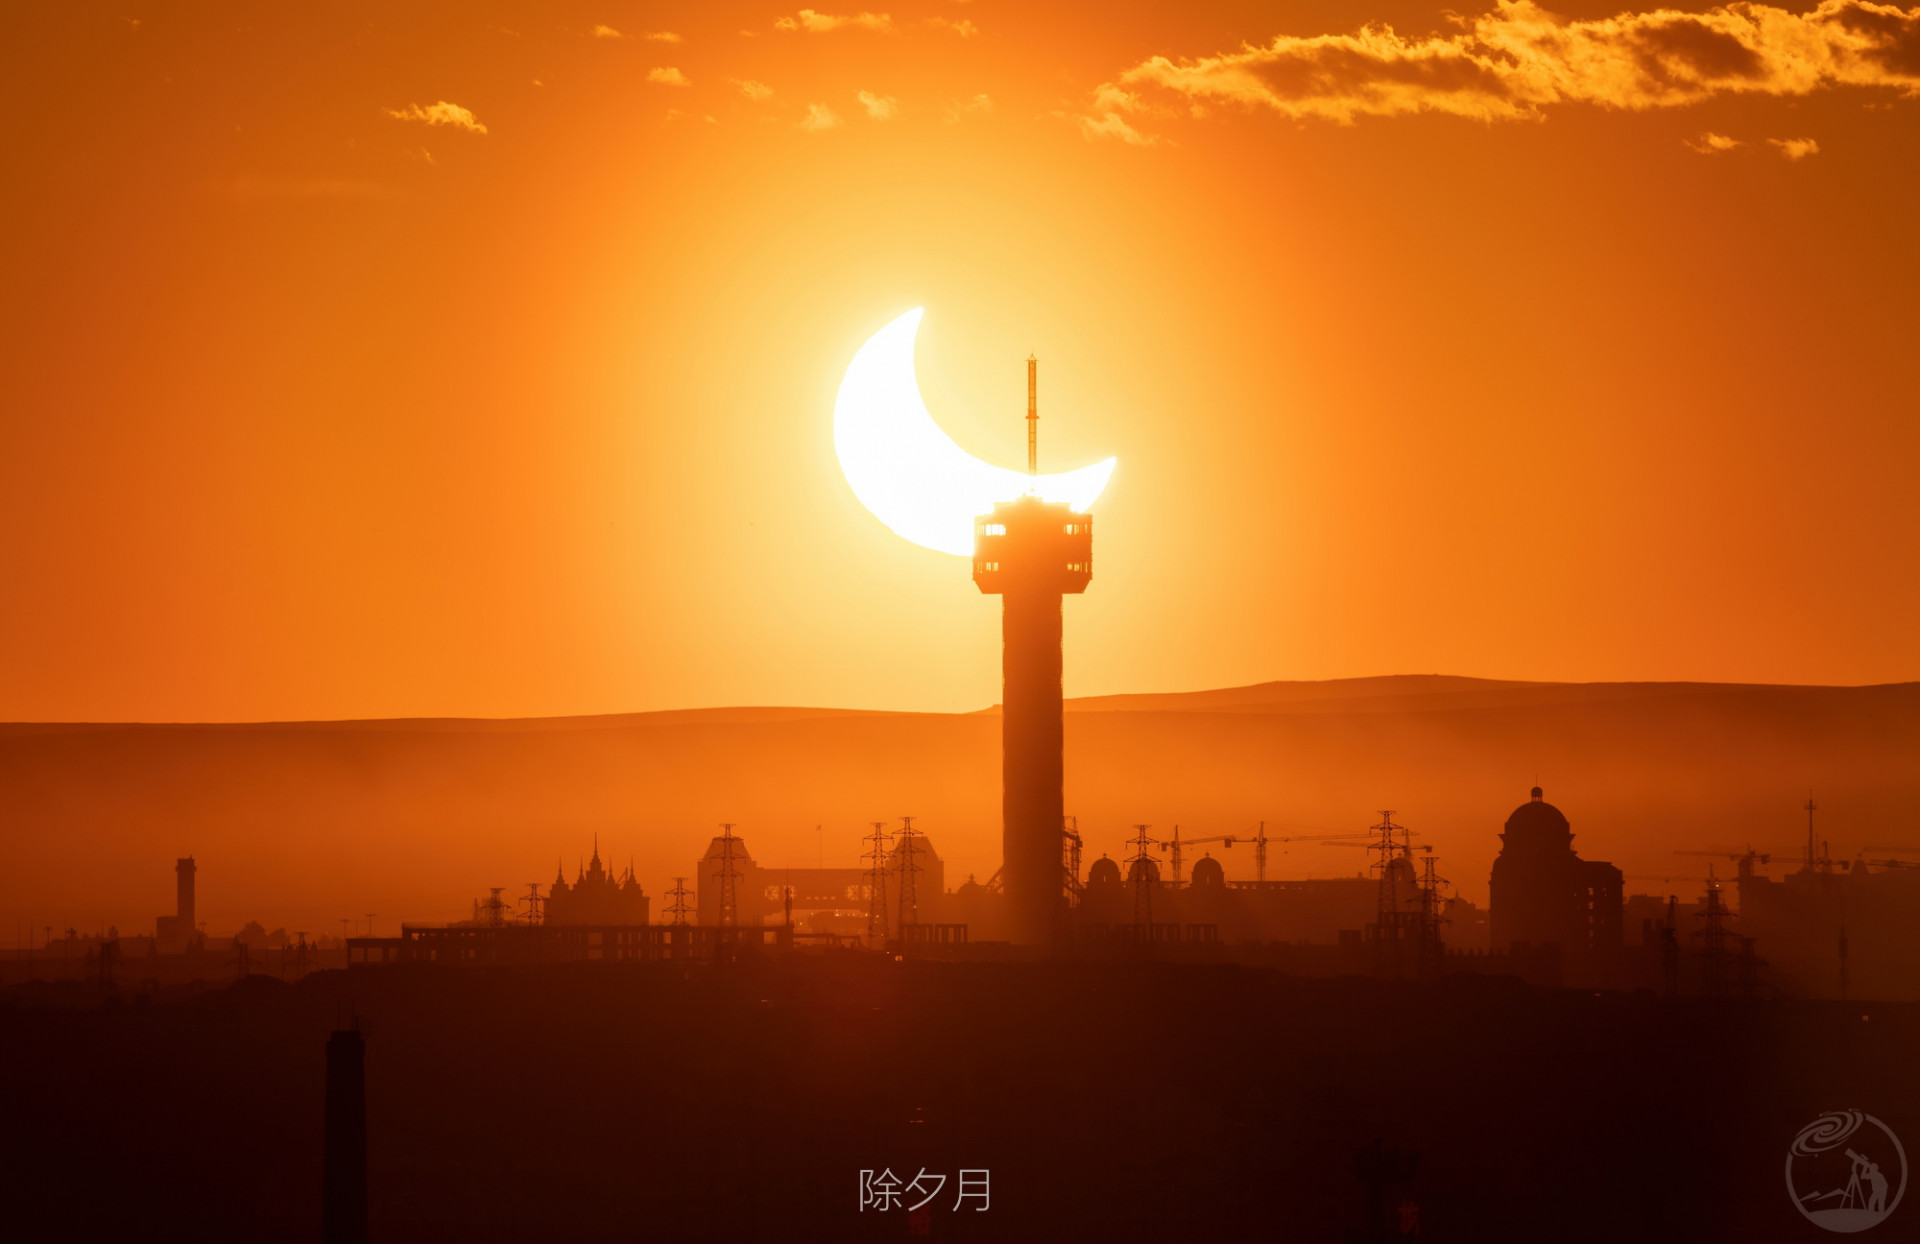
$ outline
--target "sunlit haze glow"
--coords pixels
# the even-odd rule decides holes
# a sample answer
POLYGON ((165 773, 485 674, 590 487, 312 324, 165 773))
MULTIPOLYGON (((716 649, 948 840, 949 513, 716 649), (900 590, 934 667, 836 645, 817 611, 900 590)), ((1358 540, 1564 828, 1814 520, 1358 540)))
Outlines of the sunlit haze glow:
POLYGON ((970 713, 999 696, 1002 618, 958 553, 980 500, 942 484, 1025 464, 1023 360, 1039 357, 1042 471, 1126 461, 1095 504, 1097 579, 1067 607, 1069 697, 1439 671, 1529 682, 1882 683, 1920 678, 1920 460, 1910 343, 1920 333, 1920 4, 8 5, 0 113, 0 723, 554 717, 755 704, 970 713), (899 403, 840 388, 861 345, 911 307, 927 309, 872 345, 875 376, 891 357, 899 403))
POLYGON ((834 436, 837 456, 848 483, 859 500, 894 533, 927 548, 964 557, 972 552, 972 518, 988 512, 994 504, 1032 491, 1049 501, 1069 503, 1076 511, 1086 511, 1104 490, 1117 462, 1112 458, 1064 473, 1034 475, 985 463, 962 449, 940 428, 921 398, 914 366, 914 345, 924 309, 916 308, 896 318, 864 344, 847 368, 835 405, 834 436))

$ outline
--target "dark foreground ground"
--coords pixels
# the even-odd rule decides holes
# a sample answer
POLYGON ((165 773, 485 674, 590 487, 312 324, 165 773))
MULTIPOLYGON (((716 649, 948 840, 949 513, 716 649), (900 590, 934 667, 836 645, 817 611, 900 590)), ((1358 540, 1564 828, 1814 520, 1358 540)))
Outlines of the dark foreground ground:
MULTIPOLYGON (((902 962, 850 955, 713 966, 587 964, 519 970, 364 970, 318 973, 293 986, 260 978, 190 996, 102 1003, 82 986, 16 987, 0 995, 0 1167, 7 1185, 5 1239, 317 1241, 326 1034, 356 1015, 366 1032, 372 1229, 374 1241, 851 1240, 1349 1240, 1362 1227, 1366 1192, 1355 1154, 1371 1142, 1418 1154, 1417 1174, 1390 1197, 1419 1205, 1420 1239, 1450 1241, 1818 1240, 1832 1238, 1798 1217, 1784 1190, 1785 1153, 1797 1130, 1827 1109, 1860 1108, 1920 1145, 1920 1006, 1725 1002, 1530 990, 1508 980, 1462 977, 1429 986, 1298 980, 1234 966, 902 962), (905 1213, 859 1211, 859 1171, 888 1169, 910 1180, 922 1169, 948 1178, 916 1237, 905 1213), (990 1209, 952 1209, 960 1170, 989 1171, 990 1209)), ((1917 1202, 1862 1237, 1877 1242, 1920 1238, 1917 1202)))

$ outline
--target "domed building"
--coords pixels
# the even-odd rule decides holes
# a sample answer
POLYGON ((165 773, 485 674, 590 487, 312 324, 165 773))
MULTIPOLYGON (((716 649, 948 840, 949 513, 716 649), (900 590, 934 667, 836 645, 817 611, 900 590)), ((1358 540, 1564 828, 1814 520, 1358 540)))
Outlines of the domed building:
MULTIPOLYGON (((729 830, 710 839, 706 852, 696 863, 698 924, 710 927, 723 925, 727 890, 731 889, 735 923, 743 927, 779 925, 791 919, 814 932, 834 931, 864 937, 872 901, 873 877, 870 867, 790 867, 759 863, 749 852, 747 840, 729 830)), ((978 918, 987 929, 995 928, 989 916, 957 915, 947 909, 955 901, 968 912, 988 909, 1000 898, 972 878, 952 893, 947 892, 943 862, 928 834, 916 829, 911 836, 898 835, 884 857, 885 936, 904 936, 903 924, 970 923, 978 918)), ((986 933, 974 932, 975 940, 987 939, 986 933)))
POLYGON ((1127 923, 1133 916, 1132 888, 1124 882, 1120 862, 1104 855, 1090 865, 1074 916, 1078 925, 1109 926, 1127 923))
POLYGON ((1224 891, 1226 884, 1224 869, 1220 861, 1213 858, 1210 853, 1195 863, 1191 871, 1190 884, 1191 888, 1197 890, 1215 890, 1224 891))
POLYGON ((1517 808, 1505 822, 1501 849, 1491 870, 1489 918, 1492 950, 1503 953, 1519 942, 1532 946, 1559 945, 1563 955, 1574 958, 1616 952, 1621 948, 1623 877, 1619 869, 1607 862, 1582 860, 1572 847, 1573 835, 1567 818, 1558 808, 1544 801, 1542 788, 1535 786, 1530 801, 1517 808))

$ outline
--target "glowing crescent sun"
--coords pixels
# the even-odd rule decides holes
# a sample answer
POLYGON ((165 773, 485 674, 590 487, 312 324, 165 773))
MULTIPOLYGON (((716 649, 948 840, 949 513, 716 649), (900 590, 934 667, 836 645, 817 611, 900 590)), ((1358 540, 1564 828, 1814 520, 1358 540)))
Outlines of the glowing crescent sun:
POLYGON ((973 552, 973 517, 990 512, 994 504, 1032 492, 1051 502, 1068 502, 1075 511, 1086 511, 1102 492, 1116 465, 1115 457, 1063 473, 1032 476, 1018 470, 996 467, 967 453, 942 431, 921 400, 914 364, 914 344, 924 309, 918 307, 896 318, 864 343, 847 368, 834 408, 834 443, 840 465, 855 495, 878 519, 897 534, 929 549, 967 557, 973 552))

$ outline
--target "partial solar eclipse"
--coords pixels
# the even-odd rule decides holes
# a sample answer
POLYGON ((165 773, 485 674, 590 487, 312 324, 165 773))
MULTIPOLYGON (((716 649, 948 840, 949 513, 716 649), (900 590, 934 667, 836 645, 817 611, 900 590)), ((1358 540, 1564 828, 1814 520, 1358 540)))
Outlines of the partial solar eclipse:
POLYGON ((1115 457, 1067 472, 1035 475, 989 464, 963 451, 938 425, 922 402, 914 366, 914 343, 924 308, 904 313, 872 336, 859 350, 846 370, 835 405, 834 440, 839 463, 856 497, 889 529, 918 545, 949 554, 971 556, 974 517, 990 512, 994 504, 1032 492, 1051 502, 1066 502, 1076 511, 1086 511, 1105 488, 1117 462, 1115 457))

